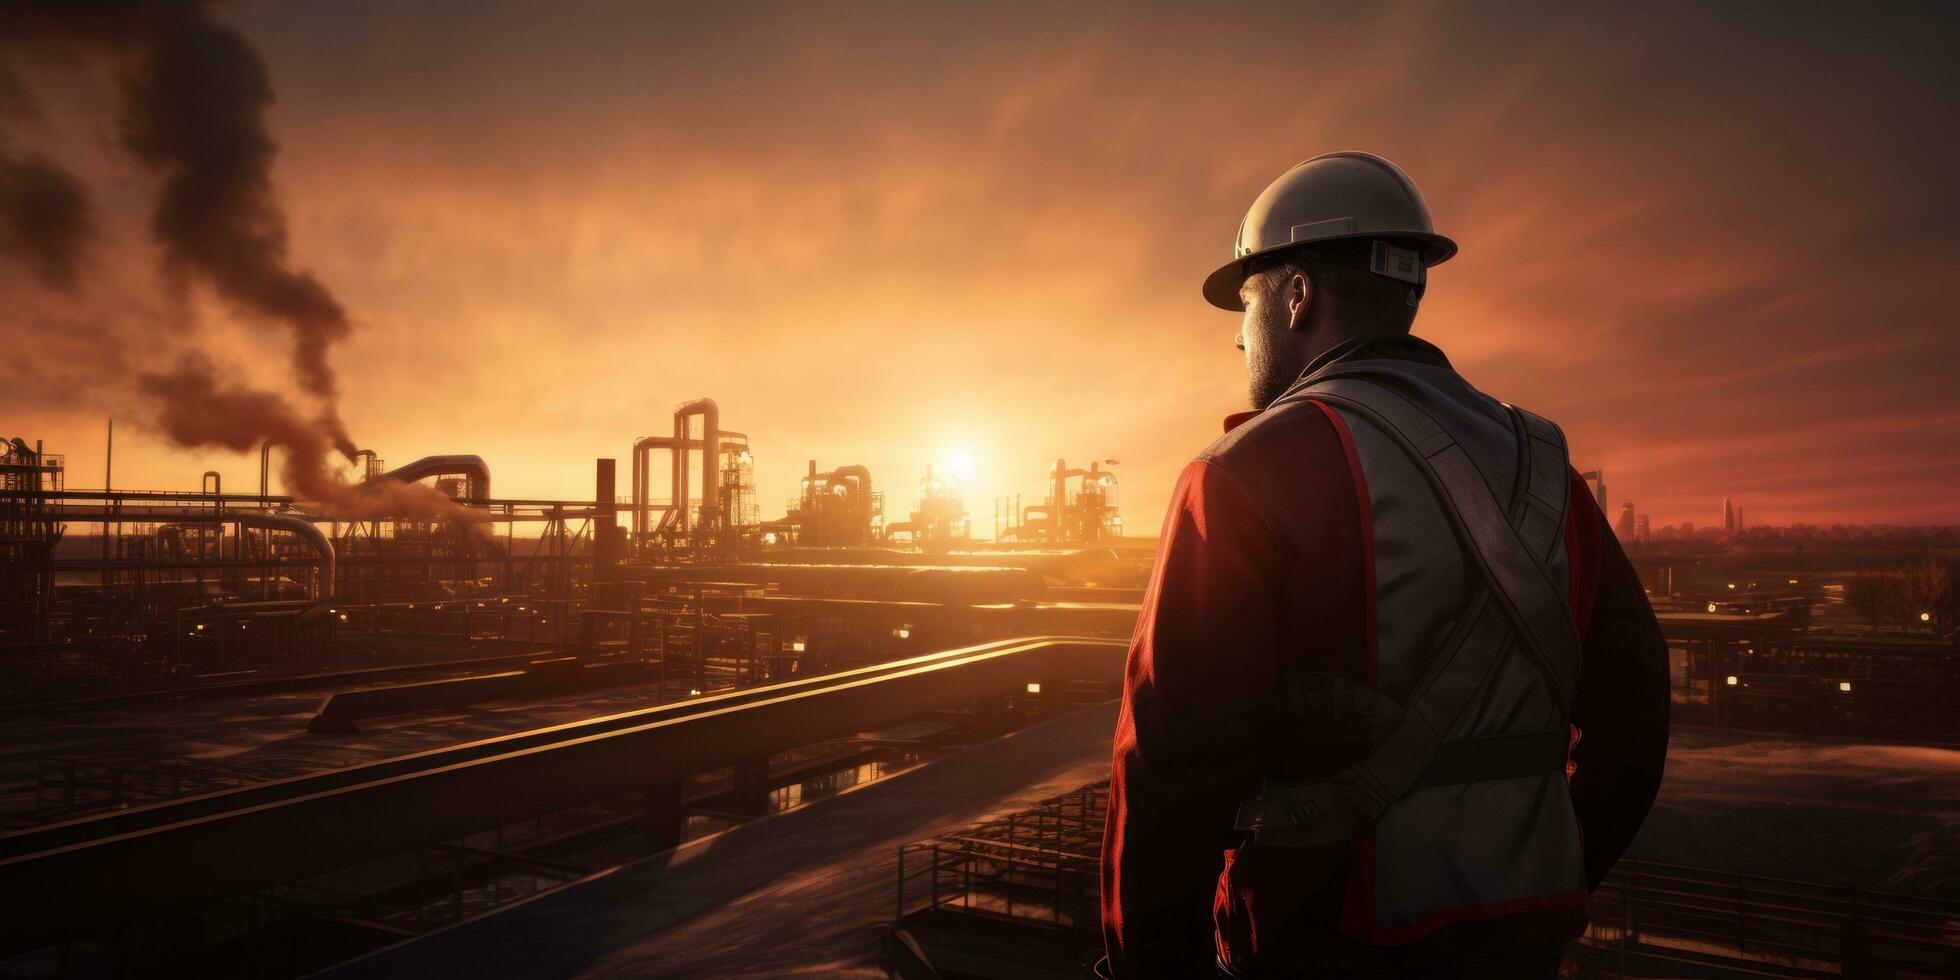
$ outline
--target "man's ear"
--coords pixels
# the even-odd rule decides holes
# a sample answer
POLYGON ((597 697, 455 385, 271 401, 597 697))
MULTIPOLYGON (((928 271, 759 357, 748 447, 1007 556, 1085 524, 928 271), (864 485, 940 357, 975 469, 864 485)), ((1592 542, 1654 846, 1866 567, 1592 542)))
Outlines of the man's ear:
POLYGON ((1302 272, 1294 272, 1289 278, 1282 291, 1282 297, 1287 307, 1289 318, 1289 330, 1305 333, 1311 326, 1310 320, 1315 289, 1309 278, 1302 272))

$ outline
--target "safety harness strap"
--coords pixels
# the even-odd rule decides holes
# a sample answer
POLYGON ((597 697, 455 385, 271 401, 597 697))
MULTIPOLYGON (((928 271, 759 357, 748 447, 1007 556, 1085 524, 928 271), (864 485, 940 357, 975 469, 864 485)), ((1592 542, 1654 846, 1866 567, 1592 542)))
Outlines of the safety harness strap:
MULTIPOLYGON (((1252 833, 1260 845, 1315 846, 1349 839, 1367 833, 1375 819, 1354 802, 1343 782, 1325 780, 1313 782, 1268 782, 1242 805, 1235 821, 1235 830, 1252 833)), ((1541 775, 1564 768, 1568 743, 1566 730, 1547 731, 1444 741, 1411 790, 1541 775)))
MULTIPOLYGON (((1300 797, 1288 812, 1300 832, 1353 836, 1426 779, 1439 759, 1474 749, 1455 749, 1444 739, 1506 651, 1522 647, 1546 677, 1560 718, 1557 765, 1537 765, 1538 775, 1563 765, 1570 698, 1561 665, 1576 665, 1579 645, 1563 593, 1544 564, 1564 525, 1563 482, 1555 498, 1547 485, 1555 473, 1562 482, 1566 465, 1562 435, 1548 422, 1518 411, 1527 434, 1517 449, 1529 457, 1521 468, 1523 506, 1502 507, 1464 448, 1441 426, 1393 388, 1408 381, 1396 371, 1358 361, 1332 365, 1281 401, 1316 400, 1349 409, 1378 426, 1416 461, 1487 588, 1466 612, 1471 627, 1436 657, 1410 694, 1400 723, 1366 759, 1349 768, 1336 782, 1300 785, 1289 792, 1300 797), (1352 819, 1357 815, 1365 822, 1357 829, 1352 819)), ((1262 808, 1249 800, 1241 815, 1266 827, 1262 808)), ((1534 764, 1550 756, 1524 753, 1534 764)))

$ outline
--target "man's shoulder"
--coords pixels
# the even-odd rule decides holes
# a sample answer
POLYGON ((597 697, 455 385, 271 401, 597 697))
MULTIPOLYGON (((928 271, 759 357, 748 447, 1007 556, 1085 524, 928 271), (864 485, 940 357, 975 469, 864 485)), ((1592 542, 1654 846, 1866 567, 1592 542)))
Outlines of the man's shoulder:
POLYGON ((1231 429, 1196 456, 1196 461, 1222 472, 1261 507, 1284 508, 1288 500, 1313 481, 1333 477, 1347 480, 1346 454, 1334 423, 1318 404, 1302 400, 1275 405, 1231 429))
POLYGON ((1226 467, 1256 465, 1271 453, 1300 449, 1333 431, 1331 421, 1319 405, 1307 400, 1295 400, 1267 408, 1225 433, 1197 455, 1196 460, 1226 467))

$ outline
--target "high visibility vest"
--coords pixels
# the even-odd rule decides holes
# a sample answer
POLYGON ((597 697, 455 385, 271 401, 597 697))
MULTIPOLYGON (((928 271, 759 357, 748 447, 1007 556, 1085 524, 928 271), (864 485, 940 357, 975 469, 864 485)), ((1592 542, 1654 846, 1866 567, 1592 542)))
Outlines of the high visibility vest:
POLYGON ((1519 912, 1583 906, 1587 890, 1580 832, 1563 773, 1581 648, 1571 612, 1565 530, 1571 483, 1564 436, 1553 423, 1479 393, 1449 368, 1403 360, 1337 361, 1296 383, 1277 403, 1314 400, 1339 423, 1364 510, 1374 604, 1368 677, 1290 673, 1282 677, 1284 701, 1302 725, 1320 731, 1339 731, 1344 719, 1365 718, 1372 743, 1369 755, 1330 781, 1268 782, 1241 806, 1236 825, 1261 846, 1320 846, 1348 840, 1353 858, 1341 929, 1357 939, 1382 945, 1412 941, 1445 924, 1519 912))

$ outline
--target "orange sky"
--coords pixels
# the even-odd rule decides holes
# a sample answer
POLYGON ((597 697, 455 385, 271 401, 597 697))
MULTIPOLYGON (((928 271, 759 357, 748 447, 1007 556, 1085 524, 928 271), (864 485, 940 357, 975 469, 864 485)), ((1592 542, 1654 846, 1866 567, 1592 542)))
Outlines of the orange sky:
MULTIPOLYGON (((1205 307, 1197 292, 1257 190, 1295 161, 1332 148, 1372 148, 1409 170, 1462 255, 1435 273, 1417 327, 1483 389, 1562 422, 1581 468, 1604 467, 1614 496, 1665 522, 1717 523, 1729 495, 1757 522, 1960 523, 1960 339, 1952 328, 1960 242, 1953 7, 1791 11, 1772 5, 1653 12, 1632 20, 1522 4, 1215 8, 743 7, 736 14, 617 4, 551 17, 525 3, 459 18, 444 4, 243 5, 220 14, 260 46, 276 88, 277 188, 290 220, 291 260, 330 286, 358 325, 335 355, 353 437, 392 462, 465 451, 490 459, 499 495, 589 496, 594 456, 625 457, 632 437, 667 431, 674 404, 707 394, 754 443, 764 516, 778 516, 807 460, 870 466, 894 516, 909 508, 921 467, 963 447, 979 464, 968 507, 984 536, 997 493, 1038 495, 1053 459, 1116 458, 1130 527, 1154 531, 1176 472, 1245 399, 1233 316, 1205 307)), ((101 236, 80 297, 43 293, 16 269, 0 268, 0 333, 17 370, 0 390, 3 429, 68 454, 71 487, 100 485, 103 417, 117 416, 117 485, 190 488, 211 467, 234 486, 256 485, 257 459, 167 449, 125 379, 191 345, 265 384, 283 380, 287 337, 165 280, 144 230, 153 182, 115 149, 112 84, 69 66, 41 64, 27 74, 45 118, 15 127, 12 141, 56 155, 95 191, 101 236)))

